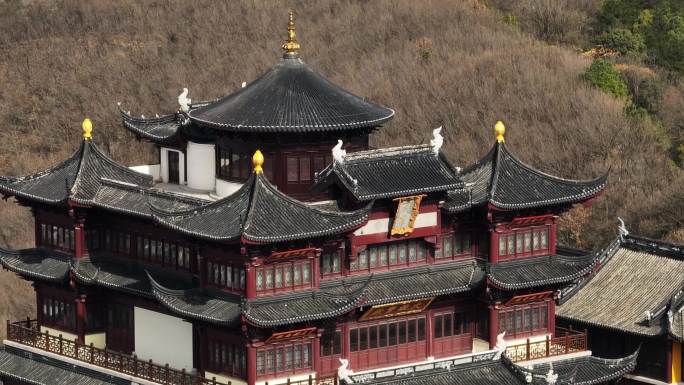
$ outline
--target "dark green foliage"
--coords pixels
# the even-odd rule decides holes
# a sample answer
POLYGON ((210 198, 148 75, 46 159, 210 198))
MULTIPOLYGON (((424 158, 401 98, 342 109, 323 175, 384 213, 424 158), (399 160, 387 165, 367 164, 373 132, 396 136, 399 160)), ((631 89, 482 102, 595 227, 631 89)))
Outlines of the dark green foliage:
POLYGON ((649 2, 645 0, 605 0, 597 17, 600 28, 600 30, 606 31, 616 27, 624 27, 631 28, 639 19, 640 12, 649 2))
POLYGON ((645 47, 643 36, 638 33, 634 33, 630 30, 625 28, 614 28, 600 35, 595 39, 595 43, 615 51, 625 54, 637 55, 644 51, 645 47))
POLYGON ((649 54, 654 57, 657 63, 665 67, 684 73, 684 11, 681 5, 675 6, 673 2, 667 1, 660 1, 658 5, 654 8, 652 22, 650 26, 646 31, 646 40, 648 47, 649 54))
POLYGON ((622 98, 626 97, 628 94, 628 90, 626 84, 622 79, 619 72, 607 61, 602 59, 596 59, 593 62, 585 72, 584 77, 591 83, 598 88, 617 97, 622 98))

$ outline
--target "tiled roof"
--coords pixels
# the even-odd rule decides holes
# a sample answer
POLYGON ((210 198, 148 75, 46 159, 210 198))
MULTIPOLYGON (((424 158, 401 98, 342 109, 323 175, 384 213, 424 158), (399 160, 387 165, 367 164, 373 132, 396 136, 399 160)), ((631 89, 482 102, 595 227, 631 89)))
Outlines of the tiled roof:
POLYGON ((14 383, 37 385, 59 385, 63 384, 76 385, 123 385, 130 384, 130 381, 107 375, 99 371, 87 369, 76 365, 71 365, 66 362, 6 346, 0 349, 0 384, 4 380, 14 383))
MULTIPOLYGON (((499 360, 489 360, 473 363, 445 367, 441 365, 436 368, 407 371, 405 375, 396 375, 371 379, 363 382, 367 384, 378 385, 382 384, 391 385, 514 385, 518 384, 547 385, 546 376, 550 368, 549 363, 538 364, 531 367, 523 367, 503 358, 499 360)), ((620 378, 634 369, 638 352, 629 356, 618 359, 603 359, 591 356, 585 356, 566 359, 560 359, 553 361, 553 372, 558 375, 556 384, 591 385, 606 383, 620 378)), ((427 363, 426 368, 432 367, 427 363)))
MULTIPOLYGON (((557 317, 567 320, 645 336, 659 336, 668 333, 667 314, 669 310, 678 311, 678 296, 684 287, 684 247, 651 240, 630 235, 624 237, 606 250, 600 269, 594 274, 565 294, 556 310, 557 317)), ((674 326, 678 320, 673 318, 674 326)))
POLYGON ((347 279, 322 282, 320 289, 281 294, 242 301, 239 297, 208 289, 204 290, 197 288, 182 290, 171 290, 151 279, 155 297, 170 310, 186 317, 221 324, 229 324, 237 321, 241 314, 255 326, 268 327, 332 318, 351 311, 361 304, 370 305, 467 292, 481 284, 485 273, 478 264, 472 261, 422 267, 371 275, 360 276, 347 279))
POLYGON ((432 146, 428 145, 411 146, 388 148, 356 152, 345 155, 343 163, 336 161, 320 172, 316 179, 316 189, 336 182, 340 183, 359 201, 365 201, 382 198, 387 198, 450 190, 463 188, 463 184, 457 174, 442 153, 435 154, 432 146))
POLYGON ((114 180, 122 183, 139 186, 145 188, 153 186, 151 176, 135 172, 126 167, 115 162, 107 156, 91 140, 84 140, 79 149, 73 156, 61 163, 49 169, 31 175, 19 177, 0 177, 0 192, 7 195, 13 195, 27 200, 53 204, 63 203, 68 199, 81 204, 92 204, 93 200, 104 180, 114 180))
POLYGON ((308 67, 301 59, 292 57, 283 59, 259 78, 234 93, 209 104, 190 111, 189 116, 193 123, 215 129, 236 132, 275 132, 298 133, 325 131, 337 131, 380 126, 393 117, 394 111, 371 103, 344 90, 308 67))
POLYGON ((497 143, 484 157, 475 164, 463 170, 461 176, 467 187, 463 190, 451 191, 443 207, 447 210, 453 212, 462 212, 479 205, 489 203, 496 207, 503 209, 518 209, 576 203, 584 201, 603 191, 607 183, 607 174, 592 180, 582 181, 559 178, 539 171, 517 159, 514 155, 510 153, 504 143, 497 143))
POLYGON ((222 199, 199 208, 173 211, 154 207, 155 218, 160 224, 186 234, 212 240, 235 240, 241 237, 254 243, 271 243, 312 238, 342 233, 363 225, 368 219, 370 206, 354 211, 347 212, 323 210, 315 206, 298 201, 277 190, 265 177, 262 173, 254 173, 238 191, 222 199))
POLYGON ((192 277, 189 272, 179 271, 174 271, 168 268, 165 269, 159 266, 141 264, 133 260, 106 256, 91 256, 72 261, 72 271, 76 280, 81 284, 105 287, 111 289, 152 298, 153 293, 148 274, 154 274, 158 281, 173 289, 180 289, 192 287, 192 277))
MULTIPOLYGON (((424 266, 382 273, 373 274, 372 279, 367 283, 366 292, 366 303, 370 305, 460 293, 469 291, 477 287, 484 281, 484 271, 480 265, 474 261, 464 261, 424 266)), ((339 281, 325 281, 321 282, 321 288, 335 292, 343 287, 366 285, 367 276, 359 276, 344 280, 341 285, 339 281)))
POLYGON ((202 321, 225 325, 233 324, 238 321, 242 311, 241 302, 241 297, 222 292, 218 290, 208 289, 193 288, 181 290, 177 289, 171 289, 160 284, 149 273, 148 278, 151 285, 151 290, 155 299, 175 313, 191 319, 197 319, 202 321))
POLYGON ((183 125, 189 123, 189 118, 183 113, 175 113, 154 118, 134 117, 128 113, 121 110, 120 113, 122 117, 123 126, 137 136, 144 138, 158 144, 164 144, 171 143, 177 140, 183 125))
POLYGON ((545 286, 566 284, 590 273, 598 262, 598 258, 592 254, 584 255, 550 255, 496 263, 488 266, 487 277, 494 286, 506 290, 513 290, 545 286))
POLYGON ((60 252, 39 248, 33 248, 21 250, 12 250, 0 249, 0 264, 6 269, 26 278, 34 279, 51 282, 64 282, 68 276, 70 265, 70 256, 60 252))

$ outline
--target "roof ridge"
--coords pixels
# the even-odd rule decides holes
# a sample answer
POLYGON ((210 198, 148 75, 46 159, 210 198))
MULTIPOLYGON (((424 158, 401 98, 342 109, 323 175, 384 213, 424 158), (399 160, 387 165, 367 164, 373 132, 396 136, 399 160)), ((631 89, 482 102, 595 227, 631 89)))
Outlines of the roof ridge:
POLYGON ((623 246, 652 254, 663 257, 669 257, 684 260, 684 245, 677 244, 653 239, 630 234, 624 236, 620 243, 621 248, 623 246))
POLYGON ((549 178, 553 180, 558 182, 572 185, 576 185, 589 184, 595 183, 603 179, 607 179, 608 175, 608 171, 605 173, 593 179, 579 180, 559 177, 542 171, 524 162, 517 157, 511 152, 507 148, 507 147, 504 143, 500 143, 504 151, 505 155, 509 156, 512 161, 523 167, 529 171, 538 175, 542 177, 549 178))

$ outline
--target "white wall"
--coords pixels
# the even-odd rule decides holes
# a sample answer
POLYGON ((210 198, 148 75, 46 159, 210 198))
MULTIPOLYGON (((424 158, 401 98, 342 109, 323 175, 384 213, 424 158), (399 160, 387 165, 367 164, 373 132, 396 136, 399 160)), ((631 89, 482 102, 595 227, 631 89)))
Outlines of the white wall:
POLYGON ((155 164, 151 165, 146 165, 132 166, 128 169, 144 174, 151 175, 156 183, 157 182, 161 181, 160 164, 155 164))
POLYGON ((141 359, 147 360, 152 359, 155 363, 163 365, 168 363, 170 367, 178 370, 185 369, 189 371, 193 369, 193 345, 192 324, 179 318, 141 308, 135 306, 134 313, 135 354, 141 359))
POLYGON ((232 194, 242 187, 244 185, 241 183, 231 182, 220 179, 216 179, 216 195, 220 197, 224 197, 232 194))
POLYGON ((179 153, 179 184, 185 184, 185 154, 182 152, 174 149, 162 147, 160 150, 160 178, 162 182, 167 183, 169 182, 169 170, 168 153, 172 151, 179 153))
POLYGON ((215 189, 216 180, 215 175, 216 171, 215 164, 215 148, 214 144, 200 144, 192 142, 188 142, 186 150, 187 156, 188 173, 187 183, 188 187, 198 190, 211 191, 215 189))
MULTIPOLYGON (((383 233, 389 232, 390 228, 390 218, 371 219, 365 225, 354 232, 354 235, 358 236, 365 235, 383 233)), ((414 229, 425 227, 437 226, 437 212, 429 212, 427 213, 420 213, 416 218, 414 225, 414 229)))

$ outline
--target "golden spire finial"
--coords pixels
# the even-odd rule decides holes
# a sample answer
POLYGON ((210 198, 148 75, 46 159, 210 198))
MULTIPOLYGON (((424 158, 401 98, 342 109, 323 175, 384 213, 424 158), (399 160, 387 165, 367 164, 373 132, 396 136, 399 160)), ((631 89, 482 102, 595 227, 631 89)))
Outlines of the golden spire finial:
POLYGON ((506 130, 503 122, 498 120, 495 126, 496 140, 499 143, 505 142, 504 135, 506 130))
POLYGON ((92 138, 92 122, 89 118, 85 118, 82 123, 83 137, 84 140, 91 140, 92 138))
POLYGON ((257 149, 252 158, 252 162, 254 167, 254 172, 257 174, 264 172, 262 167, 264 163, 264 157, 261 151, 257 149))
POLYGON ((285 50, 285 55, 297 55, 300 45, 297 40, 296 35, 294 19, 294 15, 293 11, 289 11, 288 33, 288 37, 286 41, 282 45, 283 50, 285 50))

